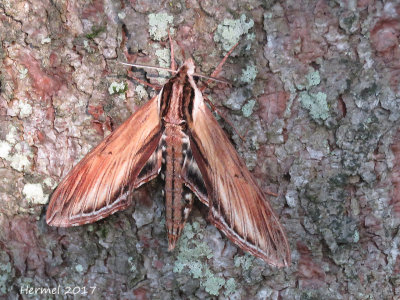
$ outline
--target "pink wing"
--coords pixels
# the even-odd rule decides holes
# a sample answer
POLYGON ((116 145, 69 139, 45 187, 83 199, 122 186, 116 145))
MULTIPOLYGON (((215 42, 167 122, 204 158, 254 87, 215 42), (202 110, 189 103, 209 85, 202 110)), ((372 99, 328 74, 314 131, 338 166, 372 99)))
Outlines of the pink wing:
POLYGON ((198 98, 194 109, 192 122, 189 122, 189 127, 192 134, 190 145, 196 164, 186 168, 192 173, 184 177, 190 187, 204 204, 208 204, 210 211, 210 221, 225 234, 233 242, 243 249, 271 264, 279 267, 288 266, 291 262, 290 251, 286 236, 282 227, 270 204, 230 142, 226 135, 202 100, 198 98), (206 187, 207 195, 201 192, 203 183, 206 187), (195 173, 198 167, 200 175, 195 173), (199 183, 199 177, 204 181, 199 183))
POLYGON ((116 130, 106 138, 77 164, 61 182, 53 194, 46 214, 47 224, 54 226, 65 227, 95 222, 119 210, 124 209, 131 204, 132 200, 129 194, 135 187, 157 175, 160 165, 157 148, 161 135, 160 121, 158 111, 158 96, 155 96, 128 119, 116 130), (150 168, 143 166, 150 164, 150 168))

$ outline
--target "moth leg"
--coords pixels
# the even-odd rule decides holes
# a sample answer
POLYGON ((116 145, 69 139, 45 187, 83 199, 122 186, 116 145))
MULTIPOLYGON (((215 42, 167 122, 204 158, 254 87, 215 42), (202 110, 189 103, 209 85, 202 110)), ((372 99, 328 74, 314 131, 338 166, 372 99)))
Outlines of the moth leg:
POLYGON ((280 196, 279 195, 275 193, 268 190, 266 190, 265 193, 272 196, 276 197, 280 196))
MULTIPOLYGON (((211 109, 217 113, 220 116, 232 127, 235 132, 240 138, 242 141, 246 141, 245 140, 238 132, 231 122, 227 119, 223 113, 219 111, 211 101, 203 94, 203 97, 206 102, 210 105, 211 109)), ((237 46, 238 46, 239 42, 238 42, 231 48, 210 76, 211 77, 215 78, 218 76, 222 69, 222 67, 231 53, 232 53, 237 46)), ((213 79, 210 79, 206 81, 206 82, 203 86, 199 88, 201 92, 203 92, 207 86, 212 80, 213 79)))
POLYGON ((138 78, 139 77, 134 76, 131 70, 128 70, 128 76, 130 77, 141 84, 147 86, 156 90, 161 90, 162 88, 162 86, 156 85, 151 84, 145 81, 138 78))
MULTIPOLYGON (((238 46, 239 42, 232 47, 224 57, 222 60, 210 76, 210 77, 215 78, 218 76, 222 69, 222 67, 226 61, 227 59, 237 46, 238 46)), ((206 88, 212 81, 212 79, 210 79, 206 81, 206 82, 203 86, 199 88, 202 93, 206 88)))
POLYGON ((223 113, 219 110, 217 108, 208 98, 207 96, 203 94, 203 97, 205 101, 209 104, 212 110, 216 112, 219 116, 223 118, 225 122, 226 122, 232 127, 235 132, 240 138, 244 143, 245 140, 241 134, 239 134, 239 133, 230 121, 226 118, 224 113, 223 113))
POLYGON ((173 44, 170 33, 169 28, 168 30, 168 35, 170 47, 170 53, 171 63, 170 67, 172 70, 176 70, 176 66, 174 54, 174 49, 173 44))
POLYGON ((177 45, 178 44, 180 51, 182 57, 185 58, 187 57, 185 53, 184 47, 180 41, 176 41, 177 45))

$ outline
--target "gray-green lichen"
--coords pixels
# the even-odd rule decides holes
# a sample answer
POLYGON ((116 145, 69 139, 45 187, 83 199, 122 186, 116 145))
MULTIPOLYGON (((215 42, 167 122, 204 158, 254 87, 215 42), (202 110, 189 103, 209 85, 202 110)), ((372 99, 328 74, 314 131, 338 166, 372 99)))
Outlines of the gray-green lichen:
MULTIPOLYGON (((166 48, 164 49, 157 49, 155 52, 156 57, 157 55, 158 63, 160 67, 169 68, 171 63, 171 59, 170 50, 166 48)), ((164 76, 169 77, 170 75, 171 74, 167 71, 159 71, 160 76, 164 76)), ((158 46, 159 45, 155 46, 158 47, 158 46)), ((162 84, 162 82, 159 83, 162 84)))
MULTIPOLYGON (((254 26, 254 22, 251 18, 247 23, 246 21, 246 17, 243 13, 240 18, 235 20, 231 19, 227 19, 223 20, 222 24, 218 24, 217 30, 214 36, 214 41, 221 43, 222 47, 225 51, 229 51, 240 39, 243 34, 248 34, 249 30, 254 26)), ((248 39, 250 39, 253 37, 249 34, 248 39)))
POLYGON ((303 108, 307 109, 310 113, 311 116, 315 121, 324 120, 324 121, 329 118, 329 108, 327 100, 326 102, 327 96, 324 92, 319 92, 315 93, 311 92, 311 88, 316 86, 321 83, 321 78, 318 71, 311 70, 306 76, 306 85, 301 84, 297 84, 297 88, 301 90, 306 90, 299 93, 299 100, 303 108))
POLYGON ((0 279, 0 295, 2 295, 6 294, 7 290, 7 283, 9 280, 9 275, 8 275, 11 271, 11 265, 12 264, 8 263, 4 265, 0 265, 0 272, 1 270, 0 279))
MULTIPOLYGON (((173 272, 180 273, 187 269, 193 278, 200 280, 200 285, 204 287, 205 291, 212 295, 218 295, 220 290, 226 283, 225 279, 215 274, 207 264, 205 261, 213 257, 212 251, 208 244, 202 241, 203 235, 199 223, 193 221, 193 224, 186 224, 182 235, 180 238, 178 246, 178 254, 174 265, 173 272)), ((229 281, 229 287, 232 288, 232 281, 229 281)))
POLYGON ((248 117, 250 117, 253 112, 254 107, 256 103, 256 101, 252 99, 253 100, 249 100, 244 106, 243 104, 242 110, 243 116, 248 117))
POLYGON ((7 159, 8 158, 10 153, 12 149, 12 146, 6 141, 0 140, 0 158, 5 159, 7 159))
POLYGON ((106 27, 104 26, 93 26, 91 32, 85 36, 89 39, 93 39, 92 40, 98 36, 98 35, 106 30, 106 27))
POLYGON ((315 86, 319 84, 320 84, 320 76, 319 71, 315 71, 313 72, 309 72, 306 77, 307 79, 309 87, 310 86, 315 86))
POLYGON ((18 70, 20 75, 19 76, 20 79, 24 79, 28 73, 28 69, 23 67, 19 69, 18 70))
POLYGON ((19 139, 19 134, 18 130, 14 125, 10 124, 8 130, 9 128, 9 130, 6 136, 6 141, 11 144, 16 144, 19 139))
POLYGON ((237 267, 241 266, 241 268, 245 271, 249 270, 252 266, 253 260, 254 262, 254 257, 248 254, 243 255, 245 256, 236 256, 234 259, 234 263, 235 267, 237 267))
POLYGON ((137 267, 136 260, 135 261, 133 257, 129 257, 128 260, 129 268, 132 273, 136 271, 137 271, 137 267))
POLYGON ((137 85, 135 89, 135 93, 137 96, 138 100, 147 100, 148 98, 148 94, 146 90, 143 85, 137 85))
POLYGON ((41 42, 42 45, 51 43, 51 38, 50 37, 46 37, 42 39, 41 42))
POLYGON ((224 295, 227 297, 232 294, 236 291, 236 283, 235 279, 231 278, 230 278, 226 281, 225 286, 225 290, 224 295))
POLYGON ((121 20, 125 19, 126 15, 126 13, 122 11, 117 14, 120 20, 121 20))
POLYGON ((216 276, 208 267, 205 271, 204 277, 204 281, 201 281, 201 285, 205 288, 205 291, 212 295, 217 295, 219 294, 219 290, 225 285, 225 279, 221 277, 216 276))
POLYGON ((353 241, 354 243, 358 243, 358 242, 360 238, 358 230, 356 229, 354 232, 353 237, 353 241))
POLYGON ((108 91, 110 95, 117 94, 124 94, 127 90, 128 87, 126 83, 124 82, 112 82, 109 87, 108 91))
POLYGON ((5 295, 13 288, 11 284, 10 285, 11 281, 15 274, 15 270, 13 268, 11 264, 10 258, 6 252, 0 252, 0 296, 5 295))
POLYGON ((75 267, 75 270, 80 273, 84 272, 83 271, 83 266, 81 264, 77 264, 75 267))
MULTIPOLYGON (((171 23, 172 25, 173 23, 173 16, 171 16, 166 13, 159 13, 155 14, 150 14, 149 17, 149 25, 150 27, 149 32, 152 39, 158 41, 162 40, 162 39, 168 35, 168 29, 171 23)), ((169 32, 173 33, 173 28, 171 28, 169 32)))
POLYGON ((301 92, 299 95, 299 100, 302 106, 309 111, 311 116, 315 121, 320 120, 324 120, 328 119, 329 115, 329 109, 327 101, 327 96, 325 93, 321 92, 314 93, 310 91, 311 87, 319 85, 321 81, 320 76, 318 71, 311 71, 306 75, 307 83, 306 87, 298 85, 298 89, 305 89, 306 91, 301 92))
POLYGON ((333 260, 338 264, 345 264, 349 261, 343 261, 341 253, 359 241, 359 232, 356 219, 351 216, 345 214, 346 208, 341 201, 337 201, 337 199, 348 199, 349 193, 344 189, 348 184, 350 176, 340 173, 330 177, 326 182, 326 179, 317 179, 307 184, 304 196, 308 199, 307 203, 302 203, 310 219, 315 225, 314 230, 312 226, 306 225, 305 228, 311 232, 318 230, 322 236, 331 253, 333 260))
POLYGON ((321 120, 326 120, 329 116, 329 109, 328 104, 326 100, 327 96, 326 94, 321 92, 315 93, 301 92, 299 96, 300 101, 303 107, 309 111, 311 116, 314 120, 323 119, 321 120))
POLYGON ((242 74, 240 80, 244 83, 252 83, 256 77, 258 72, 256 66, 252 63, 249 64, 245 67, 247 68, 242 70, 242 74))
POLYGON ((91 47, 89 41, 87 40, 83 40, 83 46, 87 53, 93 53, 94 51, 91 47))
POLYGON ((23 194, 28 201, 34 204, 46 204, 48 201, 48 195, 43 193, 43 189, 41 184, 37 183, 26 183, 22 191, 23 194))
POLYGON ((155 52, 156 57, 157 55, 159 65, 162 67, 168 68, 170 65, 171 61, 170 54, 170 50, 168 49, 157 49, 155 52))
POLYGON ((31 159, 33 159, 33 152, 31 147, 25 142, 20 140, 19 134, 17 128, 11 124, 5 140, 0 140, 0 158, 1 158, 9 162, 12 168, 19 172, 31 172, 32 167, 31 159))
POLYGON ((26 172, 31 170, 31 163, 29 159, 33 157, 33 155, 31 152, 27 155, 22 153, 17 153, 13 155, 10 159, 10 166, 17 171, 21 172, 24 171, 26 172))
POLYGON ((11 116, 17 116, 21 119, 25 118, 31 115, 33 111, 33 109, 28 100, 26 99, 20 99, 18 100, 13 102, 12 106, 9 108, 7 113, 11 116))
POLYGON ((57 186, 57 184, 55 180, 50 177, 46 177, 48 178, 45 178, 43 182, 48 188, 53 189, 57 186))

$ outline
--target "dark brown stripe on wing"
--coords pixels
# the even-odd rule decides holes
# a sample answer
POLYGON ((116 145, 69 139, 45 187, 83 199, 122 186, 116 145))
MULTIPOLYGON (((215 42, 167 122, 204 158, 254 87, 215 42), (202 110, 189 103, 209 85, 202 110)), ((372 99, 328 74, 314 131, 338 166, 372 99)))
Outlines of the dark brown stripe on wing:
POLYGON ((161 117, 165 117, 165 116, 169 110, 170 106, 172 93, 173 85, 173 81, 171 80, 164 85, 161 97, 160 115, 161 117))
POLYGON ((187 80, 184 87, 183 92, 183 102, 182 104, 183 114, 182 114, 187 122, 192 122, 193 118, 192 119, 192 114, 194 102, 195 92, 189 81, 187 80))

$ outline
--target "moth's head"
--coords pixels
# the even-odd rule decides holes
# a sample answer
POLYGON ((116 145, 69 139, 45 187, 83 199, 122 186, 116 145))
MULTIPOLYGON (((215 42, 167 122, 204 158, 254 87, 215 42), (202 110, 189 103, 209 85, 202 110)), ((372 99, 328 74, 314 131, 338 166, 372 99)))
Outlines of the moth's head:
POLYGON ((187 76, 191 77, 196 74, 194 73, 195 69, 194 63, 193 59, 189 58, 190 59, 186 59, 184 63, 179 69, 176 74, 171 80, 175 82, 178 81, 183 84, 187 79, 187 76))
POLYGON ((187 74, 193 76, 193 75, 195 72, 195 67, 194 62, 192 58, 187 58, 189 59, 186 59, 183 66, 181 67, 184 68, 186 67, 187 71, 187 74))

